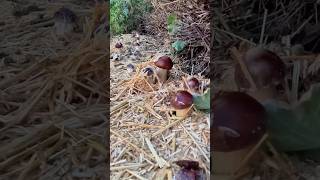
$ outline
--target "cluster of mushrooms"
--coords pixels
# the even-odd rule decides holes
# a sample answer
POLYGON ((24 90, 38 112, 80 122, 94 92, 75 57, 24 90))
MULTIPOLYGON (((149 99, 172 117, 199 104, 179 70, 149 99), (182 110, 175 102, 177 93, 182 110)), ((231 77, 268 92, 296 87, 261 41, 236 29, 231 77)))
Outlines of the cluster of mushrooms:
MULTIPOLYGON (((198 79, 194 77, 189 77, 184 84, 184 89, 186 90, 179 90, 171 97, 170 101, 171 107, 172 105, 173 110, 169 112, 169 115, 174 116, 178 118, 185 118, 190 110, 192 105, 193 105, 193 96, 199 93, 200 83, 198 79)), ((142 70, 142 74, 148 82, 148 83, 153 84, 159 83, 163 84, 167 81, 170 76, 170 70, 172 69, 173 65, 172 59, 168 56, 165 55, 160 57, 154 62, 154 66, 150 66, 145 68, 142 70)))
MULTIPOLYGON (((184 84, 184 90, 178 90, 172 98, 171 96, 170 103, 173 109, 169 113, 170 117, 185 118, 193 105, 193 96, 200 94, 200 88, 201 84, 197 78, 193 77, 189 77, 184 84)), ((155 84, 159 83, 162 85, 169 79, 170 75, 170 71, 173 67, 173 63, 172 59, 168 56, 164 55, 159 57, 153 64, 153 66, 148 66, 142 69, 142 75, 149 84, 155 84)), ((114 45, 118 53, 123 47, 122 43, 118 42, 114 45)), ((127 64, 127 69, 130 73, 135 71, 135 67, 131 64, 127 64)))
POLYGON ((212 126, 213 158, 212 167, 214 172, 214 176, 218 179, 231 179, 239 173, 240 168, 246 167, 247 163, 245 163, 247 156, 263 138, 266 132, 266 112, 262 103, 267 100, 274 99, 277 95, 277 87, 283 84, 285 76, 285 65, 278 55, 268 50, 260 48, 254 48, 247 51, 242 57, 243 64, 237 63, 235 71, 235 80, 239 88, 238 91, 221 92, 216 94, 211 103, 211 109, 214 116, 212 126), (249 78, 244 74, 246 70, 251 77, 251 83, 249 78), (251 87, 253 83, 256 87, 251 87))

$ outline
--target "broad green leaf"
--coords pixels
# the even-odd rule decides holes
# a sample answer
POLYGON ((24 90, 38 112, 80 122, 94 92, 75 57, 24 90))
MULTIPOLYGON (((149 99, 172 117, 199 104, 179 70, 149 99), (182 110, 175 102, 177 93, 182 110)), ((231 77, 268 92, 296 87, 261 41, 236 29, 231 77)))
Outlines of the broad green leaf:
POLYGON ((184 41, 179 40, 175 41, 172 45, 172 46, 175 50, 176 52, 180 52, 186 47, 187 43, 184 41))
POLYGON ((316 84, 304 95, 296 106, 292 107, 286 107, 275 102, 269 102, 264 104, 268 114, 268 129, 271 141, 279 150, 284 151, 303 151, 307 150, 320 149, 320 88, 320 84, 316 84))
POLYGON ((210 87, 204 94, 200 95, 194 95, 193 100, 194 106, 195 104, 196 109, 201 110, 207 111, 210 110, 210 87))

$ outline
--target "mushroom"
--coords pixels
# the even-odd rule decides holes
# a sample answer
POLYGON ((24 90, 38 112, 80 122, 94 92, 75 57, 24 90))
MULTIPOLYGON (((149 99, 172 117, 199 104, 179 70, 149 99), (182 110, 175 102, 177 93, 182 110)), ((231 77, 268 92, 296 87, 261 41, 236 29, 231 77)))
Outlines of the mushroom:
POLYGON ((192 94, 191 94, 187 91, 179 90, 181 91, 177 91, 175 95, 171 97, 171 99, 170 103, 173 108, 173 112, 171 114, 176 116, 177 117, 182 118, 186 117, 193 103, 193 98, 192 94))
POLYGON ((212 163, 213 168, 217 174, 235 174, 243 159, 254 146, 260 141, 266 130, 266 112, 263 106, 256 100, 252 97, 242 92, 222 92, 215 96, 211 104, 213 115, 214 116, 212 126, 212 137, 214 156, 213 165, 212 163))
POLYGON ((118 42, 114 45, 116 46, 114 47, 119 49, 123 47, 122 43, 120 42, 118 42))
POLYGON ((160 82, 163 83, 169 78, 169 72, 172 68, 173 67, 173 63, 170 57, 166 56, 162 56, 155 62, 155 66, 157 66, 157 71, 156 69, 157 75, 158 77, 160 82))
POLYGON ((242 58, 243 61, 255 84, 257 89, 253 91, 247 90, 254 87, 250 87, 250 83, 246 78, 241 69, 240 64, 237 64, 235 70, 235 79, 236 83, 240 89, 244 89, 248 91, 248 93, 259 101, 263 101, 267 99, 275 97, 276 93, 276 86, 284 82, 285 72, 285 65, 281 59, 276 54, 271 51, 265 49, 259 48, 254 48, 247 51, 242 58))
POLYGON ((193 95, 194 94, 198 94, 199 92, 200 87, 200 83, 197 78, 193 77, 189 78, 186 80, 185 88, 191 89, 190 90, 193 95))
POLYGON ((127 70, 129 73, 133 73, 135 70, 135 68, 133 64, 129 63, 127 66, 127 70))
POLYGON ((63 7, 54 13, 54 25, 57 35, 65 35, 65 34, 73 32, 73 31, 76 26, 76 20, 77 18, 73 11, 70 10, 70 9, 63 7))
POLYGON ((180 160, 175 162, 177 165, 181 167, 181 168, 176 174, 175 172, 174 179, 177 180, 205 180, 204 174, 202 170, 199 166, 199 164, 197 161, 185 160, 180 160))
POLYGON ((154 84, 158 81, 157 80, 155 76, 153 75, 155 74, 153 69, 151 67, 147 67, 142 70, 143 75, 147 80, 149 83, 154 84))

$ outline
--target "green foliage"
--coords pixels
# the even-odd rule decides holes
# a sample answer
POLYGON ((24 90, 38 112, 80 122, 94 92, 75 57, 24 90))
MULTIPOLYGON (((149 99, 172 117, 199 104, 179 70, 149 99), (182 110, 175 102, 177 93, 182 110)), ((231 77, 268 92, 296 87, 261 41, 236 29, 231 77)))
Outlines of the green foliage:
POLYGON ((275 102, 269 102, 264 104, 268 114, 268 129, 271 141, 276 148, 282 151, 308 151, 313 150, 320 149, 320 143, 319 139, 320 135, 320 84, 315 84, 303 97, 296 106, 291 108, 285 107, 275 102))
POLYGON ((172 45, 172 46, 178 54, 180 52, 186 47, 187 43, 187 42, 179 40, 175 41, 172 45))
POLYGON ((204 94, 200 95, 194 95, 193 100, 194 106, 195 104, 196 109, 201 110, 208 112, 210 109, 210 87, 204 94))
POLYGON ((152 10, 152 6, 145 0, 111 0, 110 3, 111 8, 110 9, 110 21, 111 31, 114 35, 115 34, 127 33, 137 29, 144 15, 152 10))
POLYGON ((170 35, 174 35, 176 33, 177 29, 177 16, 174 14, 170 14, 167 18, 167 25, 168 31, 170 35))

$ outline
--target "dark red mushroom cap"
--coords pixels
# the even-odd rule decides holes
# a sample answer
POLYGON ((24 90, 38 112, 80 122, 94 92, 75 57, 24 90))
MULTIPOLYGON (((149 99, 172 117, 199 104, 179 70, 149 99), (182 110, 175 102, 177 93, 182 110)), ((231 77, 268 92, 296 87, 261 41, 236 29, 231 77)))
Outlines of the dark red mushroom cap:
MULTIPOLYGON (((265 49, 259 48, 252 48, 245 53, 243 57, 243 61, 247 67, 247 68, 253 79, 258 88, 265 87, 271 85, 276 85, 280 84, 283 80, 285 76, 285 66, 284 62, 280 58, 280 57, 273 52, 265 49)), ((235 71, 235 80, 239 87, 245 88, 249 88, 250 84, 243 73, 239 64, 237 64, 235 71)))
POLYGON ((257 143, 264 134, 266 130, 265 124, 266 118, 266 113, 264 107, 260 103, 250 96, 244 93, 238 92, 223 92, 214 97, 211 105, 214 117, 212 125, 213 129, 212 133, 213 141, 213 145, 214 151, 220 151, 225 152, 239 150, 255 143, 257 143))
POLYGON ((191 94, 187 91, 179 91, 172 97, 170 102, 172 106, 176 109, 184 109, 190 107, 193 103, 193 98, 192 94, 191 94))
POLYGON ((161 56, 155 63, 156 66, 160 68, 168 70, 172 69, 173 65, 173 63, 170 57, 166 56, 161 56))
POLYGON ((117 42, 115 45, 116 48, 122 48, 123 46, 121 42, 117 42))
POLYGON ((197 90, 198 88, 199 90, 200 82, 198 81, 199 80, 194 77, 191 78, 187 80, 187 85, 190 87, 188 88, 195 89, 197 90))

